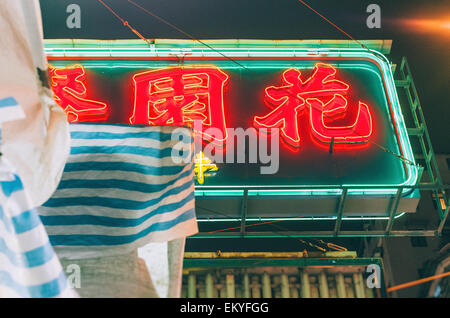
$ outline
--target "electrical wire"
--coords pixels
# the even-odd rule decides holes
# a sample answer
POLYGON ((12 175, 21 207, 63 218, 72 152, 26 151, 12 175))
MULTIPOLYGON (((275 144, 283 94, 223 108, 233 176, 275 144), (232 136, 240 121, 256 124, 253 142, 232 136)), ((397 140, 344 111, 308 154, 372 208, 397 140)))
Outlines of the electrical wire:
POLYGON ((450 276, 450 272, 445 272, 447 273, 444 273, 436 275, 421 279, 417 280, 391 287, 387 289, 387 292, 390 293, 394 291, 411 287, 425 283, 426 283, 433 280, 445 277, 450 276))
POLYGON ((242 68, 246 69, 247 71, 254 72, 249 69, 240 63, 219 51, 203 41, 194 37, 194 36, 173 24, 149 10, 145 8, 131 0, 127 0, 127 1, 141 10, 155 18, 161 22, 167 25, 193 40, 196 41, 222 56, 231 61, 242 68))
MULTIPOLYGON (((147 14, 155 18, 161 22, 167 25, 193 40, 198 42, 208 48, 224 57, 237 65, 242 68, 250 72, 255 73, 250 69, 249 69, 234 59, 224 54, 203 41, 199 39, 163 18, 151 11, 143 7, 135 2, 131 0, 126 0, 130 3, 147 14)), ((365 49, 372 53, 372 51, 359 41, 354 38, 349 34, 340 28, 334 23, 321 14, 306 3, 301 0, 297 0, 325 20, 347 36, 352 40, 358 43, 365 49)), ((401 155, 394 152, 382 146, 370 139, 366 141, 378 147, 383 151, 391 154, 406 164, 415 166, 420 167, 419 165, 401 155)), ((124 25, 128 27, 139 37, 148 43, 152 44, 146 39, 135 29, 130 26, 129 23, 122 18, 111 8, 107 5, 101 0, 97 0, 102 4, 121 21, 124 25)), ((332 120, 336 120, 328 115, 324 114, 323 115, 332 120)), ((292 97, 296 98, 298 97, 289 92, 292 97)), ((359 133, 353 130, 354 134, 359 134, 359 133)))
POLYGON ((143 36, 125 20, 118 15, 114 10, 101 0, 97 0, 109 11, 118 19, 122 22, 124 26, 128 27, 131 31, 144 41, 147 43, 151 45, 154 44, 154 43, 150 41, 143 36))
MULTIPOLYGON (((263 225, 268 225, 282 231, 286 231, 287 229, 279 225, 273 224, 285 221, 290 221, 304 217, 302 216, 296 216, 298 217, 293 217, 281 220, 268 221, 264 222, 260 222, 253 224, 247 224, 242 227, 246 227, 245 228, 263 225)), ((317 249, 323 252, 327 251, 326 249, 316 244, 310 242, 303 239, 292 236, 279 231, 273 231, 272 229, 271 233, 280 234, 282 237, 291 238, 300 242, 303 244, 308 245, 317 249)), ((312 238, 314 240, 326 246, 327 248, 338 251, 348 251, 347 248, 341 246, 333 243, 326 242, 320 239, 316 239, 312 238)), ((233 230, 242 228, 240 226, 225 228, 207 232, 210 234, 227 231, 233 230)), ((230 217, 227 214, 215 211, 211 209, 201 207, 199 208, 211 212, 215 214, 221 214, 219 215, 230 217)), ((237 217, 235 221, 240 221, 237 217)))
MULTIPOLYGON (((152 16, 167 25, 193 40, 198 42, 231 61, 248 71, 254 72, 240 63, 204 42, 178 27, 151 11, 134 2, 133 0, 126 0, 144 12, 152 16)), ((321 14, 306 3, 301 0, 297 0, 315 13, 347 36, 352 40, 356 42, 361 45, 361 47, 367 50, 371 53, 374 53, 369 49, 362 43, 354 38, 349 34, 340 28, 334 23, 321 14)), ((388 149, 369 139, 368 141, 378 147, 382 150, 393 155, 400 160, 409 165, 420 166, 407 158, 388 149)), ((328 115, 325 114, 323 115, 332 120, 336 120, 328 115)), ((296 98, 298 97, 290 93, 289 94, 296 98)), ((358 134, 359 133, 353 130, 354 133, 358 134)))
POLYGON ((339 27, 334 23, 316 10, 309 5, 304 1, 302 0, 298 0, 298 1, 312 11, 323 19, 338 30, 342 33, 344 34, 352 40, 358 43, 362 47, 370 52, 371 52, 371 50, 367 48, 364 44, 354 38, 349 34, 339 27))

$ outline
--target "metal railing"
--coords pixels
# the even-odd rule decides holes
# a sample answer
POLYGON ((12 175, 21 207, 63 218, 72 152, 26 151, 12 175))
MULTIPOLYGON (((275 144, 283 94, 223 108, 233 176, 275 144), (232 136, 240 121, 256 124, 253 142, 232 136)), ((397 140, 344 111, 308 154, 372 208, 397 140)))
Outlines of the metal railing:
MULTIPOLYGON (((301 230, 272 231, 263 231, 259 232, 247 230, 247 211, 248 189, 243 192, 240 219, 235 221, 239 224, 234 231, 223 231, 201 232, 190 238, 208 238, 271 237, 355 237, 388 236, 396 237, 409 236, 441 236, 449 214, 450 201, 446 191, 450 186, 443 184, 427 127, 418 95, 406 57, 403 57, 398 72, 398 77, 395 81, 396 87, 405 93, 407 102, 402 105, 407 106, 412 118, 412 127, 408 127, 407 131, 410 139, 417 138, 420 146, 420 152, 414 154, 416 158, 424 158, 424 165, 420 170, 418 182, 415 186, 382 186, 381 189, 395 189, 394 193, 390 195, 389 202, 385 217, 375 217, 371 218, 377 224, 372 224, 373 229, 355 230, 342 230, 342 223, 349 219, 345 217, 345 208, 349 191, 363 188, 368 190, 381 188, 377 186, 352 186, 335 188, 341 190, 341 195, 336 207, 333 230, 328 229, 309 231, 301 230), (398 207, 404 190, 420 190, 422 200, 426 193, 431 193, 436 203, 436 208, 438 219, 436 226, 431 229, 419 229, 416 223, 411 226, 394 230, 394 224, 398 215, 398 207), (429 180, 423 181, 425 174, 429 180)), ((290 189, 295 190, 302 189, 302 186, 284 188, 284 190, 290 189)), ((322 187, 312 187, 316 190, 322 187)), ((264 217, 259 221, 264 222, 264 217)), ((289 222, 289 218, 284 221, 289 222)), ((434 217, 430 214, 430 218, 434 217)))
POLYGON ((236 252, 226 253, 185 253, 183 272, 182 298, 262 298, 358 298, 387 297, 384 276, 384 270, 381 258, 357 258, 355 252, 343 252, 311 253, 307 254, 300 252, 254 252, 240 253, 236 252), (378 268, 378 288, 369 288, 367 281, 370 273, 369 266, 378 268))

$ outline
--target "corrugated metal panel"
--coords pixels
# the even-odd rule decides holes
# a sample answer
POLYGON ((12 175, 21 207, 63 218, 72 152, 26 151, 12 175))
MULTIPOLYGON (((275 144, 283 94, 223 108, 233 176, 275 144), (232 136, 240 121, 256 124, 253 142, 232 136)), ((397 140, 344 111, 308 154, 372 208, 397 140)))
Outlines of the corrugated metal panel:
POLYGON ((371 298, 375 296, 373 289, 369 289, 365 282, 365 272, 362 266, 341 267, 343 266, 322 268, 310 267, 303 268, 293 267, 273 266, 275 267, 227 268, 192 268, 183 278, 182 297, 195 298, 206 298, 210 297, 225 298, 339 298, 371 298))

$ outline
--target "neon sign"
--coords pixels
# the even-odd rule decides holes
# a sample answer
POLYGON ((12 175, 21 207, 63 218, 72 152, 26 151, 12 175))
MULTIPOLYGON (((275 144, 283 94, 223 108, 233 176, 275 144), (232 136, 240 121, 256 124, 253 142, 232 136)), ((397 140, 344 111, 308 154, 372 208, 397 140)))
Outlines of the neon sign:
POLYGON ((359 102, 356 118, 353 123, 347 126, 327 126, 325 122, 325 118, 332 118, 341 115, 347 111, 348 107, 347 100, 341 95, 336 94, 330 101, 325 104, 318 99, 308 99, 307 102, 310 107, 310 121, 312 130, 315 137, 321 141, 329 143, 333 140, 337 143, 353 143, 368 142, 372 132, 372 120, 369 108, 366 104, 359 102))
POLYGON ((298 116, 304 111, 307 105, 310 110, 310 121, 314 136, 321 141, 329 143, 332 139, 337 143, 346 143, 367 142, 372 132, 372 121, 368 106, 360 102, 355 121, 349 126, 327 126, 326 119, 332 119, 338 116, 344 116, 348 108, 347 99, 342 95, 348 93, 350 85, 336 79, 336 69, 330 65, 322 63, 317 63, 311 76, 303 82, 301 78, 301 71, 292 68, 283 72, 283 86, 270 86, 265 89, 265 95, 268 101, 276 108, 264 117, 254 116, 254 127, 275 128, 280 128, 285 141, 295 147, 300 147, 300 134, 298 124, 298 116), (333 96, 325 103, 321 100, 333 96))
POLYGON ((216 136, 207 135, 204 131, 200 132, 205 139, 221 142, 226 138, 226 129, 224 103, 223 98, 225 86, 228 80, 227 74, 215 67, 209 68, 201 66, 197 68, 186 69, 181 67, 168 68, 143 72, 133 76, 134 89, 135 93, 133 113, 129 120, 130 124, 163 125, 183 126, 196 120, 201 121, 205 130, 210 127, 218 129, 222 132, 223 139, 218 140, 216 136))
MULTIPOLYGON (((225 118, 224 88, 229 78, 226 73, 217 68, 207 68, 200 65, 198 68, 186 69, 179 67, 147 71, 133 75, 134 91, 134 103, 133 112, 129 119, 130 124, 183 126, 196 120, 200 120, 204 129, 200 133, 203 138, 210 141, 223 142, 227 137, 225 118), (224 137, 220 139, 205 132, 209 128, 217 128, 224 137)), ((349 105, 343 94, 347 94, 350 86, 343 82, 335 79, 336 69, 330 65, 317 62, 313 74, 305 81, 301 81, 301 72, 295 68, 283 71, 283 87, 268 86, 265 90, 266 99, 276 108, 264 117, 254 116, 254 126, 258 128, 281 128, 283 138, 294 147, 300 147, 300 135, 297 118, 308 106, 309 110, 311 128, 315 137, 322 142, 350 143, 367 142, 372 132, 372 121, 369 108, 366 104, 359 102, 356 118, 352 124, 345 126, 327 125, 325 120, 345 116, 349 105), (333 96, 325 103, 321 100, 333 96)), ((86 99, 87 91, 85 84, 85 70, 80 64, 64 68, 50 67, 53 89, 57 103, 66 111, 70 122, 101 121, 107 119, 107 104, 98 101, 86 99)))
MULTIPOLYGON (((125 47, 97 48, 58 48, 56 44, 47 50, 49 61, 56 71, 51 74, 63 74, 65 69, 76 69, 75 65, 82 66, 69 87, 79 93, 75 102, 59 102, 64 109, 74 112, 68 105, 79 105, 80 98, 90 101, 90 108, 95 110, 100 121, 111 123, 157 125, 191 125, 195 119, 202 122, 201 129, 195 132, 204 139, 204 145, 227 144, 230 139, 235 140, 232 152, 227 147, 223 149, 224 156, 242 149, 248 152, 254 140, 264 140, 272 145, 270 137, 280 141, 278 173, 268 176, 261 175, 260 170, 264 156, 259 156, 255 162, 219 162, 204 150, 204 156, 211 160, 213 170, 201 171, 198 164, 196 192, 198 196, 241 195, 246 188, 249 196, 294 195, 341 195, 343 186, 359 186, 358 190, 349 190, 348 195, 375 195, 396 193, 392 186, 406 186, 415 184, 418 176, 418 167, 406 163, 414 160, 399 103, 389 63, 382 57, 363 50, 343 49, 336 50, 320 49, 316 55, 307 49, 251 48, 230 47, 222 49, 223 53, 240 65, 223 56, 193 46, 182 61, 173 54, 173 48, 157 48, 153 51, 146 48, 125 47), (236 133, 226 132, 233 128, 252 129, 266 129, 267 134, 260 133, 257 138, 244 137, 240 144, 236 133), (221 133, 217 135, 209 132, 212 127, 221 133), (300 186, 298 190, 286 190, 300 186), (280 134, 272 133, 275 128, 280 134)), ((86 121, 94 117, 83 116, 82 107, 78 107, 77 121, 86 121)), ((57 89, 62 94, 62 84, 57 89)), ((52 84, 60 79, 54 77, 52 84)))
POLYGON ((85 71, 82 65, 75 65, 64 68, 56 68, 50 65, 51 87, 54 93, 55 101, 64 109, 67 114, 69 122, 81 122, 102 121, 106 119, 108 115, 108 108, 107 104, 87 98, 88 93, 85 85, 86 75, 85 71))
POLYGON ((218 169, 217 165, 213 163, 210 159, 204 156, 203 152, 200 151, 195 157, 195 166, 194 171, 196 179, 199 184, 203 184, 205 179, 205 177, 210 176, 215 173, 218 169))

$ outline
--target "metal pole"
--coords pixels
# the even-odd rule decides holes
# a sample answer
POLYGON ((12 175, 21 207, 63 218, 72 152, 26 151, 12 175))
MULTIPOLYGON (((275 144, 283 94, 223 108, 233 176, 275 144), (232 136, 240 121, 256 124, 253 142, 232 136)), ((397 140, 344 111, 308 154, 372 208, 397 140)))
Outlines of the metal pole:
POLYGON ((368 284, 364 284, 364 290, 366 299, 367 298, 374 298, 373 290, 366 285, 368 284))
POLYGON ((296 277, 290 277, 290 297, 293 298, 299 298, 300 295, 299 294, 298 287, 296 283, 296 277))
POLYGON ((235 298, 235 284, 234 277, 233 273, 227 273, 226 278, 226 286, 227 298, 235 298))
POLYGON ((345 202, 347 194, 348 189, 346 188, 344 188, 341 195, 338 207, 336 223, 335 224, 334 235, 337 236, 338 236, 340 229, 345 206, 345 202))
POLYGON ((242 297, 245 298, 250 298, 249 278, 249 276, 247 272, 245 272, 243 276, 242 292, 243 290, 242 297))
POLYGON ((348 277, 344 278, 344 283, 346 291, 346 294, 347 298, 355 298, 355 285, 353 281, 352 277, 348 277))
POLYGON ((337 273, 336 278, 337 297, 340 298, 346 298, 346 291, 345 286, 343 273, 337 273))
POLYGON ((320 298, 329 298, 328 284, 327 280, 327 276, 325 272, 323 270, 319 275, 319 290, 320 298))
POLYGON ((271 286, 270 277, 268 273, 266 272, 265 271, 262 278, 263 292, 263 298, 272 298, 271 286))
POLYGON ((247 213, 248 192, 248 189, 245 189, 244 192, 242 199, 241 210, 241 226, 240 230, 241 236, 245 236, 245 229, 247 213))
POLYGON ((309 276, 307 272, 303 270, 301 273, 301 297, 304 298, 310 298, 311 296, 310 291, 310 287, 309 276))
POLYGON ((399 187, 394 198, 393 197, 393 201, 391 201, 391 205, 389 213, 389 218, 385 231, 387 235, 389 235, 393 226, 393 225, 395 219, 394 217, 398 207, 401 197, 402 191, 403 193, 403 188, 401 187, 399 187))
POLYGON ((196 279, 195 274, 194 272, 190 272, 188 276, 188 298, 196 298, 196 279))
MULTIPOLYGON (((321 230, 316 231, 295 231, 273 232, 247 232, 245 237, 254 238, 265 238, 272 237, 270 238, 281 237, 307 237, 305 238, 318 237, 375 237, 386 236, 386 230, 373 230, 339 231, 337 236, 335 231, 321 230)), ((437 236, 438 230, 396 230, 389 232, 389 236, 392 237, 430 236, 434 237, 437 236)), ((241 237, 240 232, 223 232, 215 233, 201 232, 193 236, 189 237, 189 239, 219 238, 232 238, 241 237)))
POLYGON ((209 271, 206 275, 205 281, 206 289, 206 298, 213 298, 213 277, 211 273, 209 271))
POLYGON ((353 275, 353 279, 355 288, 356 298, 365 298, 364 287, 363 282, 363 278, 361 273, 354 273, 353 275))
POLYGON ((257 276, 253 276, 252 279, 251 289, 252 291, 252 298, 261 298, 260 285, 258 281, 258 277, 257 276))
MULTIPOLYGON (((442 218, 440 223, 438 227, 437 234, 440 235, 441 235, 443 229, 449 214, 450 208, 450 202, 446 202, 447 207, 444 214, 443 218, 442 218)), ((437 204, 439 204, 438 202, 437 204)))
POLYGON ((281 276, 281 297, 284 298, 290 298, 290 293, 288 275, 285 273, 284 272, 281 276))

